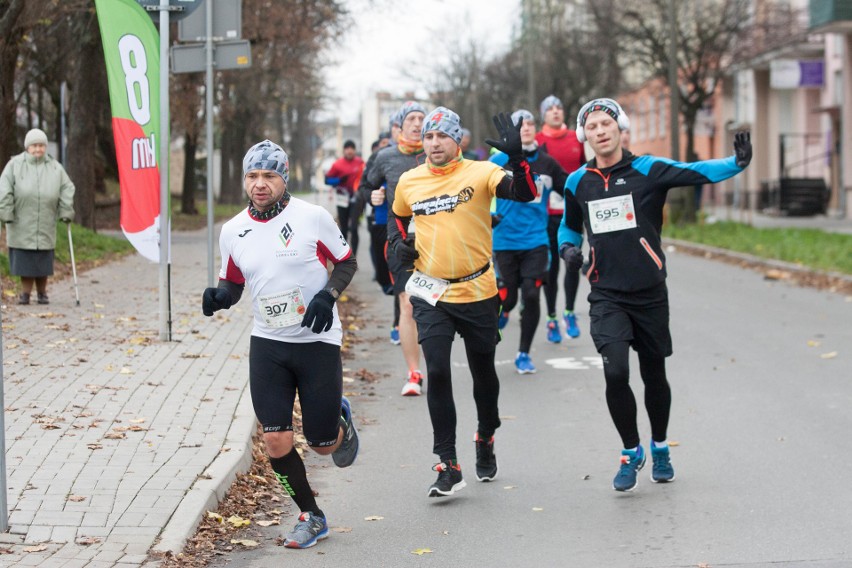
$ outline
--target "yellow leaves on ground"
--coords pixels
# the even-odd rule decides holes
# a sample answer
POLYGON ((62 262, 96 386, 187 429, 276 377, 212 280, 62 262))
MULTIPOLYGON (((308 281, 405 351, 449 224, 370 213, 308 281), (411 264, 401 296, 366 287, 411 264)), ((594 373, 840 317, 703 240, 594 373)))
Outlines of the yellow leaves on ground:
POLYGON ((215 512, 211 511, 207 511, 207 518, 212 519, 219 523, 223 523, 224 522, 224 518, 222 516, 215 512))
POLYGON ((243 518, 236 515, 234 515, 227 519, 228 523, 237 528, 250 525, 251 521, 243 518))
POLYGON ((430 549, 426 548, 421 548, 411 551, 411 553, 420 556, 430 553, 434 552, 430 549))

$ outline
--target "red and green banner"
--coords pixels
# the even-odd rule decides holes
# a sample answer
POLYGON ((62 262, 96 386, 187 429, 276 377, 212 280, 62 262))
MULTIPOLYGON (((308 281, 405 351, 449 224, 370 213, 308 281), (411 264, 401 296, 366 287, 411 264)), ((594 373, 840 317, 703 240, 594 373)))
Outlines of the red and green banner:
POLYGON ((144 257, 155 262, 159 261, 160 195, 160 176, 157 157, 160 140, 160 75, 159 36, 151 18, 135 0, 95 0, 106 63, 112 113, 112 122, 118 167, 121 201, 120 224, 126 237, 144 257))

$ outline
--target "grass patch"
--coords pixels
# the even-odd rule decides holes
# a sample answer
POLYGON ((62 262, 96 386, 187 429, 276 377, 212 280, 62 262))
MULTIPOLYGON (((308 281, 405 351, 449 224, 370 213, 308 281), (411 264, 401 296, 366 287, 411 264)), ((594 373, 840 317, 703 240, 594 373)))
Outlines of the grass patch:
POLYGON ((817 229, 777 228, 756 228, 745 224, 727 221, 710 224, 694 224, 678 226, 666 225, 663 230, 663 237, 693 242, 753 255, 762 258, 779 260, 819 270, 848 274, 852 274, 852 235, 825 232, 817 229))

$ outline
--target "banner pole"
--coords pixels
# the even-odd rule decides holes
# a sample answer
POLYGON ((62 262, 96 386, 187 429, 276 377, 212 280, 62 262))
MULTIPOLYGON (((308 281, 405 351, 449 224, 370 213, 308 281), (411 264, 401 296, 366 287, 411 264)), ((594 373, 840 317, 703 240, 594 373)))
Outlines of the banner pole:
POLYGON ((160 340, 171 341, 171 326, 169 274, 170 252, 169 179, 169 84, 169 0, 160 0, 159 24, 160 46, 160 129, 159 152, 160 196, 159 273, 160 340))

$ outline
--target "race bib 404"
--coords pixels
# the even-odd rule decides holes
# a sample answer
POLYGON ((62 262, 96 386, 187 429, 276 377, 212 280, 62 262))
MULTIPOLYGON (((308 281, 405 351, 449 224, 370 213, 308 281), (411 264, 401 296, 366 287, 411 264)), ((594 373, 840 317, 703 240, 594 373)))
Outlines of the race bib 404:
POLYGON ((422 299, 434 306, 449 286, 449 282, 442 279, 429 276, 417 270, 415 270, 406 284, 405 291, 411 295, 422 299))

